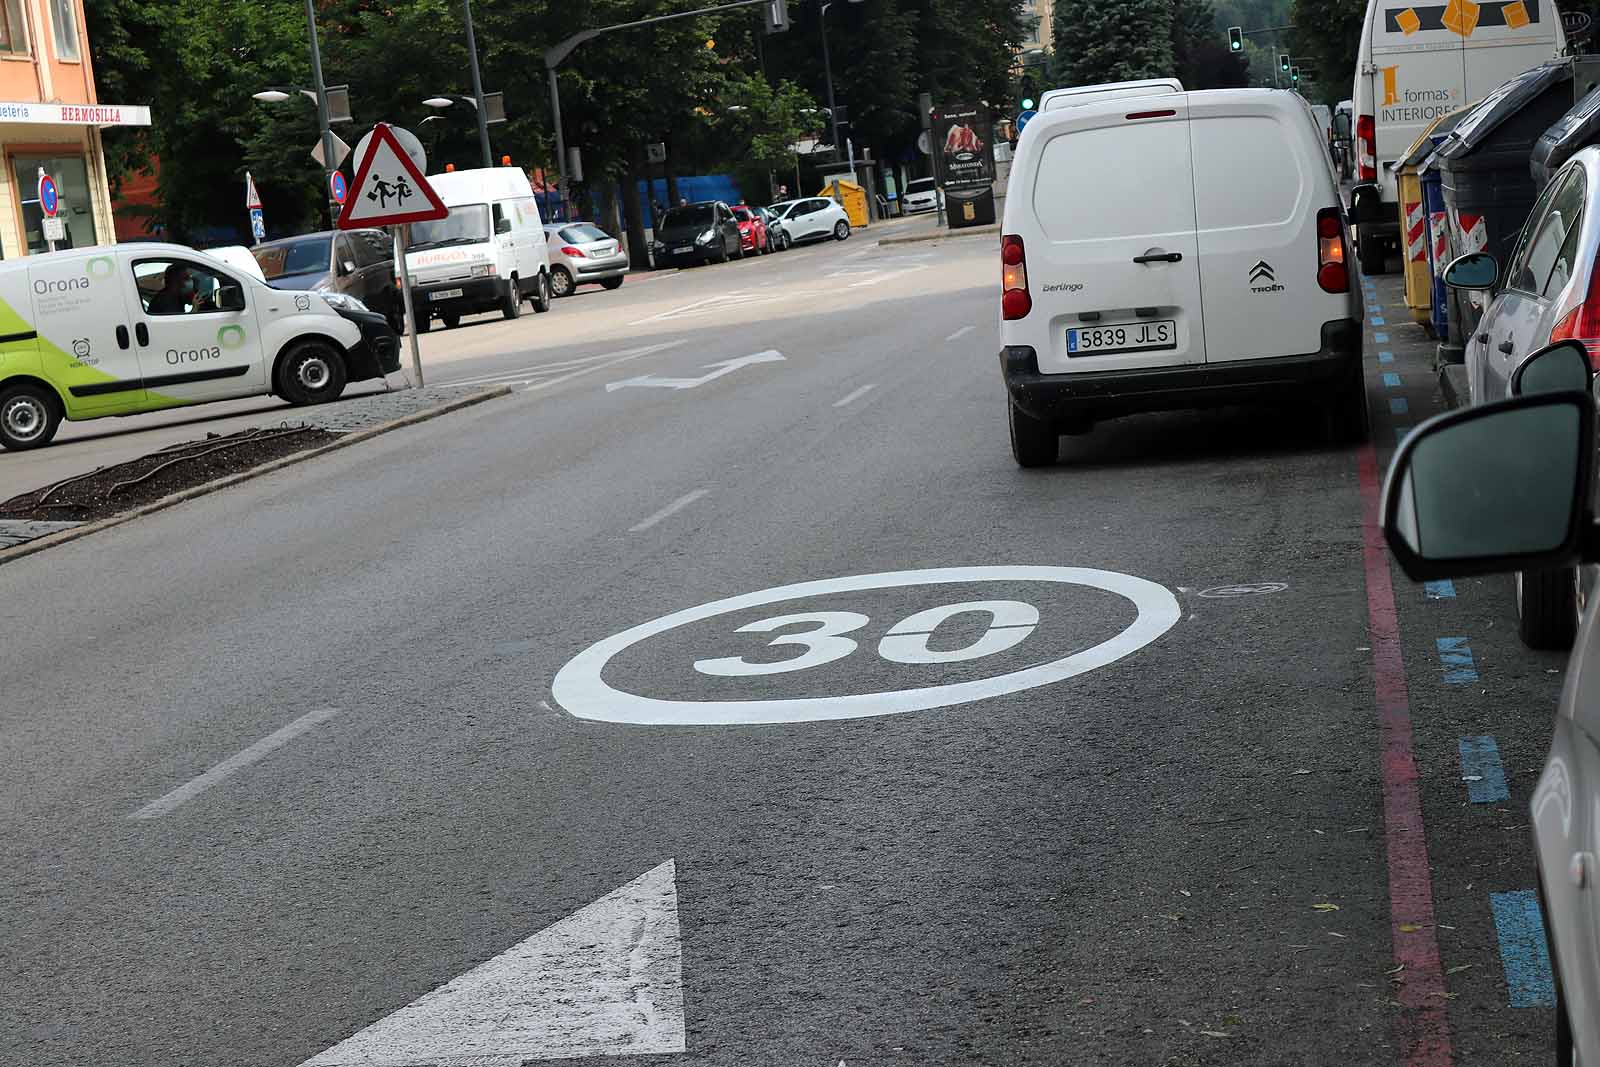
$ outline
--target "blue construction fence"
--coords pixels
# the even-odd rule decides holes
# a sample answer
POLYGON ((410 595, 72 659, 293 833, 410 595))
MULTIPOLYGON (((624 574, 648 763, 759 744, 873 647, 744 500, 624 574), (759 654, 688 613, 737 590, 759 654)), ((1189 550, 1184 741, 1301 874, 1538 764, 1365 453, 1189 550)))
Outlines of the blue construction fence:
MULTIPOLYGON (((708 200, 720 200, 731 204, 741 202, 741 193, 733 177, 728 174, 681 176, 677 180, 678 198, 693 202, 708 200)), ((655 205, 671 208, 665 179, 657 179, 649 183, 637 181, 635 191, 646 229, 653 229, 656 223, 655 205)), ((535 192, 542 218, 548 221, 565 221, 558 193, 551 190, 535 192)), ((614 186, 606 189, 600 200, 599 213, 602 218, 609 218, 612 197, 622 187, 614 186)))

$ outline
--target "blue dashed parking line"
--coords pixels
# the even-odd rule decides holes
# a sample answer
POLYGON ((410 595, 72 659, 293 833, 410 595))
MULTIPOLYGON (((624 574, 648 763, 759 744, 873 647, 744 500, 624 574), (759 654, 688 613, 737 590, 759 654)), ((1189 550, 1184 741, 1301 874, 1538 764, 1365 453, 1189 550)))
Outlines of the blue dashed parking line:
POLYGON ((1381 317, 1375 317, 1370 320, 1370 324, 1373 326, 1382 326, 1386 325, 1386 320, 1381 317))
POLYGON ((1465 684, 1478 681, 1479 677, 1475 667, 1472 651, 1466 637, 1442 637, 1435 640, 1443 671, 1443 680, 1449 684, 1465 684))
POLYGON ((1469 799, 1472 803, 1479 804, 1506 802, 1510 799, 1502 762, 1493 736, 1462 737, 1458 742, 1462 771, 1462 779, 1466 783, 1469 799))
POLYGON ((1394 426, 1395 438, 1397 445, 1405 440, 1405 439, 1412 431, 1414 427, 1408 424, 1402 425, 1398 424, 1394 426))
POLYGON ((1389 342, 1389 336, 1387 333, 1375 332, 1373 336, 1376 343, 1381 344, 1385 344, 1389 342))
POLYGON ((1409 410, 1408 401, 1402 397, 1395 397, 1389 399, 1389 406, 1391 414, 1398 415, 1407 414, 1409 410))
POLYGON ((1394 362, 1394 353, 1391 351, 1380 351, 1378 354, 1378 361, 1385 364, 1394 362))
POLYGON ((1453 599, 1456 595, 1452 580, 1445 579, 1443 580, 1431 581, 1424 583, 1424 589, 1427 599, 1453 599))
POLYGON ((1401 378, 1397 373, 1391 372, 1385 372, 1382 376, 1384 385, 1389 388, 1399 387, 1401 384, 1401 378))
POLYGON ((1553 1007, 1555 1003, 1554 986, 1542 915, 1536 892, 1531 889, 1490 894, 1504 972, 1509 992, 1510 1005, 1515 1008, 1553 1007))

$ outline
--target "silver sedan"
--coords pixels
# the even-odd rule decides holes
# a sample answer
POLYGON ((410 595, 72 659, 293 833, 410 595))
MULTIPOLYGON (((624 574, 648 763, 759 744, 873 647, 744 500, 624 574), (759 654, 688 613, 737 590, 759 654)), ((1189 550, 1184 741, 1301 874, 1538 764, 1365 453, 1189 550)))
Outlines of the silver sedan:
POLYGON ((622 285, 629 268, 629 260, 626 249, 620 241, 589 222, 545 224, 548 243, 552 294, 558 297, 571 296, 581 284, 599 284, 609 291, 622 285))

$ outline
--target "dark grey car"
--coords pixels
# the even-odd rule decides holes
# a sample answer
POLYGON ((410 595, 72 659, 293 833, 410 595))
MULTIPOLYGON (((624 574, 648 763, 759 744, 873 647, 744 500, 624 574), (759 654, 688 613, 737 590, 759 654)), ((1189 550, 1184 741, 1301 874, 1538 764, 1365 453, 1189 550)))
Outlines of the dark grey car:
POLYGON ((339 232, 327 231, 274 240, 251 248, 267 284, 279 289, 342 293, 361 301, 367 308, 384 316, 397 333, 404 331, 403 299, 395 283, 393 245, 386 232, 374 228, 339 232))
POLYGON ((705 201, 674 208, 666 212, 655 232, 653 252, 655 267, 702 264, 709 262, 725 262, 730 258, 743 258, 742 243, 737 221, 728 205, 719 201, 705 201))

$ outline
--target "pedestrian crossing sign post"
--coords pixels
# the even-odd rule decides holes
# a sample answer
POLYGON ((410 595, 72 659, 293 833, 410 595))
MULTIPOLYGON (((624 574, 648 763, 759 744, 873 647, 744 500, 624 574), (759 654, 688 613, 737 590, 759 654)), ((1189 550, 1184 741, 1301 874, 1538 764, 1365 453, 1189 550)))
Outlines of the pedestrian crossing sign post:
POLYGON ((449 212, 387 123, 377 123, 365 145, 365 151, 355 164, 355 176, 337 221, 337 228, 344 230, 388 226, 396 244, 406 322, 410 335, 410 345, 417 388, 424 384, 411 283, 405 252, 411 223, 444 219, 449 212))

